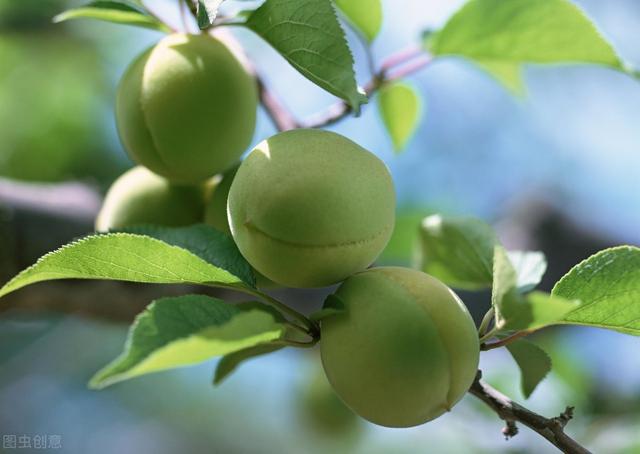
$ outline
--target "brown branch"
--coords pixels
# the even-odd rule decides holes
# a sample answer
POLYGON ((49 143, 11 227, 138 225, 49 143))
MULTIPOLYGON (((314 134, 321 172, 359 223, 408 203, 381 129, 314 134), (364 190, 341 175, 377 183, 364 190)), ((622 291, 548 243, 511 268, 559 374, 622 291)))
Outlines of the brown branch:
POLYGON ((590 451, 582 446, 564 432, 564 428, 573 416, 573 407, 568 407, 558 417, 548 418, 531 411, 512 400, 481 380, 481 371, 479 371, 469 392, 489 406, 507 424, 502 433, 508 438, 516 435, 518 431, 515 423, 521 423, 533 430, 547 440, 564 453, 573 454, 590 454, 590 451))
POLYGON ((273 93, 267 89, 263 79, 256 74, 256 78, 258 85, 260 100, 266 112, 271 119, 278 131, 285 131, 298 128, 299 126, 296 120, 273 93))
POLYGON ((402 49, 387 57, 381 64, 381 71, 387 71, 395 67, 405 63, 410 60, 420 55, 424 52, 420 46, 416 45, 412 45, 407 48, 402 49))
MULTIPOLYGON (((251 62, 244 57, 242 63, 255 78, 259 89, 260 102, 278 131, 285 131, 298 128, 321 128, 329 126, 338 122, 345 118, 352 112, 352 108, 344 100, 330 106, 324 111, 305 121, 298 121, 277 97, 274 92, 270 90, 251 62)), ((369 97, 373 94, 384 84, 410 75, 425 67, 432 60, 422 50, 419 46, 413 46, 399 51, 386 58, 381 64, 378 73, 374 74, 371 80, 364 88, 365 94, 369 97), (387 74, 392 68, 406 64, 405 68, 391 74, 387 74), (412 59, 418 60, 411 65, 412 59)), ((239 45, 231 35, 225 34, 224 40, 236 47, 236 55, 243 55, 239 45)), ((197 7, 194 1, 186 0, 192 15, 197 19, 197 7)))
MULTIPOLYGON (((415 49, 410 50, 404 50, 392 55, 383 61, 380 70, 365 87, 365 94, 369 97, 376 93, 383 85, 408 76, 417 72, 425 67, 432 61, 431 57, 415 49), (401 65, 406 65, 401 68, 393 72, 390 70, 401 65)), ((352 112, 351 108, 346 102, 342 101, 331 106, 325 111, 312 117, 306 121, 302 123, 303 127, 312 128, 321 128, 329 126, 343 120, 352 112)))
MULTIPOLYGON (((324 128, 345 119, 352 111, 351 107, 344 100, 329 106, 326 110, 303 121, 297 121, 293 116, 283 105, 271 90, 270 91, 262 79, 256 74, 262 105, 278 130, 284 131, 301 127, 308 128, 324 128)), ((418 48, 413 47, 394 54, 385 59, 381 64, 379 70, 364 88, 365 94, 369 97, 379 90, 382 85, 408 76, 424 68, 432 61, 431 57, 425 54, 418 48), (392 72, 392 69, 402 65, 402 67, 392 72)))
POLYGON ((401 79, 415 73, 429 65, 432 61, 432 57, 428 55, 419 55, 414 59, 406 64, 395 71, 388 70, 385 74, 384 82, 389 82, 401 79))

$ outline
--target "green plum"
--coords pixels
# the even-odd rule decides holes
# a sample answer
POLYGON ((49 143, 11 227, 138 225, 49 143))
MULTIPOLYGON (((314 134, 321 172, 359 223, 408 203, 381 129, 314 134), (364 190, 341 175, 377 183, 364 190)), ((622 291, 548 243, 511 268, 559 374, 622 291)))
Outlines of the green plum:
POLYGON ((127 70, 119 86, 116 103, 116 116, 119 133, 124 146, 134 161, 175 182, 186 183, 200 182, 231 167, 248 147, 252 138, 256 122, 257 92, 255 80, 249 75, 227 47, 220 41, 207 35, 171 34, 138 58, 127 70))
POLYGON ((227 211, 227 201, 230 188, 239 166, 234 166, 222 175, 215 177, 213 181, 209 182, 207 190, 207 196, 205 210, 204 222, 209 225, 224 233, 231 234, 228 222, 227 211))
POLYGON ((475 377, 479 358, 479 341, 475 325, 465 306, 452 290, 438 280, 420 271, 396 267, 380 267, 361 272, 345 280, 335 295, 345 304, 345 311, 323 319, 321 327, 321 356, 325 372, 335 391, 352 410, 369 421, 386 427, 412 427, 434 419, 452 408, 467 392, 475 377))
POLYGON ((333 438, 343 438, 358 434, 360 420, 354 412, 348 408, 334 392, 321 369, 315 367, 308 380, 305 384, 300 401, 300 410, 304 418, 314 430, 325 436, 329 436, 333 438))
POLYGON ((150 224, 166 226, 183 226, 201 222, 204 208, 204 197, 203 190, 200 186, 174 185, 164 178, 156 175, 141 165, 128 171, 116 180, 110 188, 106 196, 102 207, 96 221, 96 231, 104 231, 119 229, 140 224, 150 224))
POLYGON ((323 287, 338 282, 370 265, 377 257, 387 243, 393 230, 395 217, 395 193, 392 179, 384 163, 373 154, 341 135, 321 130, 299 129, 278 134, 260 143, 242 163, 231 186, 228 201, 228 213, 231 232, 242 254, 256 270, 274 282, 285 286, 299 288, 323 287))
MULTIPOLYGON (((223 174, 215 177, 207 183, 204 222, 220 231, 231 235, 227 214, 227 203, 229 191, 239 165, 233 167, 223 174)), ((257 287, 261 289, 273 289, 281 287, 254 270, 257 287)))

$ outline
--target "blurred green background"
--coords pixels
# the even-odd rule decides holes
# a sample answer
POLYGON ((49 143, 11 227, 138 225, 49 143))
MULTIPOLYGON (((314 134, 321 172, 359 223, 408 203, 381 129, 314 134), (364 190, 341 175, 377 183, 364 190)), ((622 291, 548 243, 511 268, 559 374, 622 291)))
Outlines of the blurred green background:
MULTIPOLYGON (((88 377, 120 352, 126 333, 126 322, 154 296, 178 289, 139 290, 140 286, 68 283, 23 293, 18 308, 12 299, 0 304, 0 434, 60 434, 64 453, 426 453, 497 452, 538 453, 555 452, 543 439, 524 428, 512 441, 504 442, 498 418, 469 396, 449 414, 422 427, 401 430, 376 427, 354 417, 331 393, 321 373, 317 352, 282 351, 247 363, 216 390, 212 385, 212 364, 139 378, 99 392, 86 390, 88 377)), ((374 107, 366 107, 361 119, 349 119, 333 128, 361 143, 387 162, 397 183, 400 210, 397 232, 380 263, 412 264, 417 224, 423 216, 436 211, 480 216, 495 225, 507 247, 543 250, 551 263, 542 287, 548 288, 570 267, 600 248, 619 243, 640 244, 640 83, 612 70, 586 66, 531 67, 526 70, 528 95, 515 100, 492 79, 461 60, 443 60, 410 79, 424 96, 425 114, 418 132, 402 155, 395 156, 374 107)), ((53 25, 50 18, 74 2, 59 0, 0 0, 0 275, 4 280, 45 252, 91 230, 100 195, 115 177, 132 165, 118 142, 113 116, 114 94, 118 79, 131 59, 161 36, 153 32, 89 21, 53 25)), ((595 452, 640 453, 640 362, 638 339, 594 328, 548 329, 534 337, 553 356, 554 370, 525 405, 550 416, 570 405, 577 409, 568 431, 595 452)), ((374 45, 374 55, 379 58, 418 40, 422 29, 438 27, 463 3, 459 0, 386 0, 384 29, 374 45)), ((235 33, 270 85, 300 118, 321 110, 334 100, 300 76, 271 49, 243 29, 235 33)), ((614 44, 624 60, 640 68, 640 4, 635 0, 576 0, 614 44)), ((520 401, 518 370, 506 351, 484 353, 481 366, 489 383, 520 401)), ((157 0, 147 3, 176 26, 180 26, 174 0, 157 0)), ((287 292, 284 299, 312 301, 301 308, 310 310, 322 300, 321 292, 287 292)), ((488 306, 487 294, 461 294, 476 317, 488 306)), ((357 41, 351 34, 360 82, 368 80, 364 56, 357 41)), ((275 132, 263 113, 253 141, 259 141, 275 132)), ((247 4, 228 1, 229 11, 247 4)))

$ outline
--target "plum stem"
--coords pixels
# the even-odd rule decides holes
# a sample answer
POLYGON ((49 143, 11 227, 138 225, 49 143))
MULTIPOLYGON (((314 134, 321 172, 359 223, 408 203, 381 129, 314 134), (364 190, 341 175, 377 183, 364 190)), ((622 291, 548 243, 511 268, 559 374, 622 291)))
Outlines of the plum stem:
POLYGON ((259 298, 279 311, 284 315, 287 315, 293 319, 300 323, 300 328, 314 340, 314 344, 320 337, 320 330, 318 324, 308 318, 303 314, 265 293, 261 291, 247 288, 237 288, 235 289, 259 298))

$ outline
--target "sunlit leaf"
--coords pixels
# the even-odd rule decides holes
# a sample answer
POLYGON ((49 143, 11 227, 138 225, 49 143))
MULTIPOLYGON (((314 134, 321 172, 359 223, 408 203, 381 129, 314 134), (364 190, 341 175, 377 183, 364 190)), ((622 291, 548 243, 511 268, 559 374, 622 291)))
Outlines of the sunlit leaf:
POLYGON ((189 295, 157 300, 138 316, 131 328, 122 355, 96 374, 90 382, 90 386, 99 389, 117 382, 153 372, 196 364, 217 356, 225 355, 277 339, 284 333, 284 325, 276 321, 270 312, 256 309, 244 310, 221 300, 202 295, 189 295))
POLYGON ((551 325, 560 323, 565 316, 579 306, 579 302, 541 292, 533 292, 523 296, 518 290, 518 276, 512 264, 506 251, 500 246, 496 246, 493 262, 492 306, 495 312, 497 332, 516 331, 520 330, 533 331, 551 325))
POLYGON ((207 29, 208 27, 212 26, 218 13, 218 9, 223 0, 198 0, 197 7, 197 22, 200 29, 207 29))
POLYGON ((380 115, 387 130, 391 138, 396 152, 401 151, 406 145, 418 126, 421 114, 421 100, 419 95, 414 88, 405 83, 397 82, 382 87, 378 96, 378 103, 380 115))
POLYGON ((166 243, 189 251, 212 265, 225 270, 238 277, 246 284, 252 287, 256 287, 256 279, 252 268, 240 252, 232 237, 207 225, 200 224, 186 227, 171 228, 167 227, 146 225, 126 228, 124 232, 147 236, 157 239, 166 243))
POLYGON ((521 91, 523 85, 520 72, 522 64, 529 63, 547 64, 554 63, 585 63, 602 65, 620 69, 622 65, 612 46, 606 41, 593 24, 577 6, 568 0, 470 0, 447 23, 442 30, 426 38, 425 44, 436 56, 458 55, 472 60, 488 71, 513 91, 521 91))
POLYGON ((422 254, 420 267, 423 271, 436 277, 448 285, 461 289, 474 290, 491 287, 492 281, 494 248, 498 241, 492 228, 487 224, 475 218, 457 217, 444 217, 440 215, 433 215, 425 218, 422 222, 420 231, 422 254))
POLYGON ((347 101, 353 110, 358 113, 362 104, 367 102, 367 98, 357 87, 353 66, 354 60, 339 22, 331 0, 266 0, 264 4, 252 13, 245 25, 264 39, 304 76, 325 90, 347 101))
POLYGON ((335 0, 336 5, 342 12, 347 19, 356 29, 360 31, 369 42, 373 41, 380 31, 382 24, 383 16, 381 0, 335 0))
POLYGON ((53 21, 57 23, 73 19, 80 19, 84 18, 93 19, 125 25, 130 25, 153 29, 165 32, 170 32, 169 28, 147 12, 141 4, 137 4, 129 1, 105 1, 101 0, 91 2, 81 7, 70 9, 54 17, 53 21))
POLYGON ((528 292, 537 286, 541 281, 547 268, 547 263, 545 255, 541 252, 533 251, 509 251, 508 254, 509 259, 515 270, 517 275, 517 287, 520 292, 528 292))
POLYGON ((563 323, 602 327, 629 334, 640 335, 640 248, 632 246, 621 246, 604 250, 590 257, 576 266, 555 285, 551 294, 569 299, 578 299, 583 303, 564 318, 563 323))
POLYGON ((169 283, 218 285, 230 287, 247 287, 240 277, 234 275, 228 271, 213 265, 187 250, 147 236, 124 233, 107 234, 90 236, 72 243, 44 256, 35 264, 20 273, 0 289, 0 297, 26 286, 37 282, 64 279, 102 279, 149 283, 169 283))

